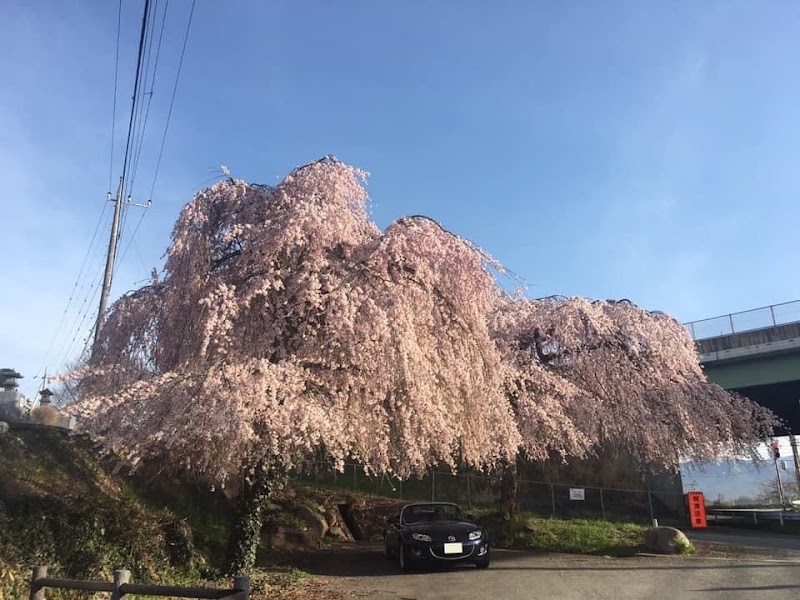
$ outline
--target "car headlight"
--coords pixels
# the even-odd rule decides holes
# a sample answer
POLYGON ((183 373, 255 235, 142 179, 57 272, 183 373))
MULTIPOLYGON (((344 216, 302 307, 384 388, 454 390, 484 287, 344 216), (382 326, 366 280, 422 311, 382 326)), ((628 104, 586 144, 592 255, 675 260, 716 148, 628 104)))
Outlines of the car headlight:
POLYGON ((427 542, 431 542, 432 540, 431 536, 425 534, 417 533, 413 533, 411 537, 415 540, 420 541, 427 542))
POLYGON ((470 532, 468 538, 470 540, 474 540, 478 539, 482 536, 482 532, 479 530, 475 530, 477 531, 470 532))

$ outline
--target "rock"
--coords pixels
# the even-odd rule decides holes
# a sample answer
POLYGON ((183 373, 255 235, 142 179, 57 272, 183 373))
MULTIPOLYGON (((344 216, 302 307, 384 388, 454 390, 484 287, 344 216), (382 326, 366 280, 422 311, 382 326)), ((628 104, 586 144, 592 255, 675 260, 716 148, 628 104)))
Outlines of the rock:
POLYGON ((330 529, 340 524, 341 518, 339 514, 338 509, 328 508, 325 512, 325 517, 330 529))
POLYGON ((306 549, 312 547, 318 547, 320 543, 311 539, 309 533, 292 530, 279 526, 276 530, 265 535, 265 539, 266 545, 273 549, 287 551, 292 551, 306 549))
POLYGON ((645 533, 644 546, 648 551, 659 554, 676 554, 681 552, 681 548, 691 547, 691 543, 683 532, 673 527, 653 527, 645 533))
POLYGON ((353 537, 350 533, 346 526, 341 525, 337 525, 330 528, 329 533, 339 541, 354 541, 353 537))
POLYGON ((296 510, 296 516, 308 525, 317 537, 321 539, 329 531, 329 526, 324 516, 307 505, 299 505, 296 510))

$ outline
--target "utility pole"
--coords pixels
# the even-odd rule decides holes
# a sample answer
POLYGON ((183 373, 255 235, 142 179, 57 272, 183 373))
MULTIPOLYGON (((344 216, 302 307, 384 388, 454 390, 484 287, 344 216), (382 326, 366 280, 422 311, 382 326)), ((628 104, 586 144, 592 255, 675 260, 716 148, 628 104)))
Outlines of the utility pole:
MULTIPOLYGON (((96 324, 95 326, 94 347, 96 347, 104 322, 113 278, 113 274, 120 235, 119 233, 121 214, 123 203, 124 174, 120 179, 119 185, 116 197, 113 201, 114 203, 114 211, 107 255, 103 282, 96 324)), ((130 197, 124 201, 124 205, 134 206, 145 209, 152 207, 152 201, 148 200, 147 204, 140 204, 134 203, 130 197)))
MULTIPOLYGON (((114 200, 114 210, 103 282, 95 330, 94 341, 92 353, 96 352, 104 322, 111 288, 120 233, 120 222, 128 168, 134 140, 134 131, 136 123, 137 103, 140 99, 140 86, 146 39, 150 0, 145 0, 144 5, 133 91, 131 109, 126 143, 121 175, 116 196, 114 200)), ((150 200, 146 205, 134 205, 146 208, 152 205, 150 200)), ((133 204, 129 195, 126 204, 133 204)), ((107 200, 111 201, 110 192, 107 200)))
POLYGON ((113 273, 118 245, 120 220, 122 203, 123 184, 123 180, 121 177, 114 203, 114 211, 105 268, 103 283, 101 291, 100 301, 95 328, 94 345, 96 346, 101 332, 105 317, 112 283, 113 273))

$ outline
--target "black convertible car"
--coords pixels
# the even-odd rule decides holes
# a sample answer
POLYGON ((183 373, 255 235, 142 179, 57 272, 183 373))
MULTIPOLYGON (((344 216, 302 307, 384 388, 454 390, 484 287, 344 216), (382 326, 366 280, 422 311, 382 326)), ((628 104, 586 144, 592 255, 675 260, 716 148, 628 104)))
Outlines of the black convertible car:
POLYGON ((473 563, 479 568, 489 567, 490 559, 488 538, 485 531, 481 530, 472 515, 464 515, 456 504, 439 502, 409 504, 405 506, 399 515, 389 520, 384 532, 385 548, 387 558, 397 558, 402 571, 407 571, 416 564, 424 562, 450 563, 467 562, 473 563))

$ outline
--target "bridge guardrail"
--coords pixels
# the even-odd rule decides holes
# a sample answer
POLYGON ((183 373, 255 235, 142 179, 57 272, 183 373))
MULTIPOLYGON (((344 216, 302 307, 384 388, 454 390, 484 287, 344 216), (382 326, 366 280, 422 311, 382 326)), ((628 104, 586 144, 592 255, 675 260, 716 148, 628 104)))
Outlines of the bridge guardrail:
POLYGON ((793 323, 800 322, 800 300, 787 302, 695 321, 684 323, 695 341, 783 325, 793 323))

